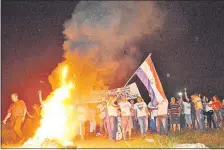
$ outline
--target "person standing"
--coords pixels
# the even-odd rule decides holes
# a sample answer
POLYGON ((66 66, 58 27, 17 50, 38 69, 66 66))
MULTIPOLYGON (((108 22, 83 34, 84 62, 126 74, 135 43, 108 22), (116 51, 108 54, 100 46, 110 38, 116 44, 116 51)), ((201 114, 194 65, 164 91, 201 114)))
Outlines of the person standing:
POLYGON ((185 99, 188 100, 186 101, 190 103, 191 107, 191 114, 192 126, 194 130, 196 130, 198 125, 197 124, 196 115, 195 106, 193 102, 191 102, 193 101, 189 99, 187 93, 187 89, 186 88, 184 89, 185 93, 184 91, 185 99))
POLYGON ((137 102, 134 106, 135 112, 135 119, 138 120, 138 121, 140 128, 142 138, 145 138, 146 134, 146 120, 148 117, 147 118, 148 114, 148 111, 146 103, 145 103, 141 97, 139 97, 137 98, 137 102))
POLYGON ((208 101, 210 102, 206 101, 205 110, 207 117, 207 123, 209 128, 211 129, 212 128, 212 124, 213 122, 213 127, 216 128, 216 126, 213 114, 214 112, 211 106, 212 102, 212 100, 208 101))
POLYGON ((191 95, 192 102, 193 102, 195 107, 196 117, 197 123, 199 127, 199 130, 203 130, 204 128, 203 129, 203 124, 202 120, 203 118, 203 109, 202 102, 199 96, 197 95, 199 94, 195 94, 191 95))
POLYGON ((150 127, 151 131, 150 129, 151 133, 155 133, 156 131, 156 120, 158 112, 158 106, 156 106, 156 107, 152 105, 152 102, 149 102, 148 107, 150 114, 150 127))
POLYGON ((210 104, 208 105, 213 107, 212 108, 214 111, 214 119, 216 124, 216 128, 222 127, 222 123, 223 119, 221 112, 222 104, 218 97, 219 96, 213 96, 213 100, 212 104, 210 104))
POLYGON ((133 126, 133 134, 136 135, 137 133, 137 122, 135 118, 135 114, 134 105, 134 100, 130 100, 131 106, 131 114, 133 126))
POLYGON ((176 98, 172 97, 170 103, 170 107, 171 111, 170 118, 173 131, 176 132, 176 131, 178 127, 178 131, 180 131, 180 106, 176 101, 175 103, 175 99, 176 98))
POLYGON ((123 139, 126 140, 126 133, 128 130, 129 140, 131 140, 131 134, 132 126, 131 111, 131 106, 130 102, 128 102, 125 95, 122 95, 121 99, 121 103, 120 101, 119 105, 121 112, 121 117, 122 127, 123 139))
POLYGON ((184 106, 182 97, 180 97, 178 101, 178 103, 180 107, 180 128, 183 129, 186 127, 185 116, 184 110, 184 106))
POLYGON ((21 130, 22 123, 24 122, 26 114, 30 117, 32 118, 27 111, 27 108, 25 102, 23 100, 19 100, 18 98, 18 94, 17 93, 13 93, 12 95, 11 93, 11 98, 13 102, 10 106, 8 110, 7 114, 4 120, 3 119, 3 124, 6 124, 9 118, 11 119, 11 122, 13 126, 13 128, 17 136, 20 140, 22 142, 23 142, 25 138, 24 137, 21 130))
POLYGON ((109 118, 111 131, 111 140, 117 141, 116 140, 117 127, 118 121, 118 109, 117 107, 119 106, 115 105, 116 97, 117 96, 111 96, 110 95, 108 104, 107 106, 109 118))
POLYGON ((166 135, 167 137, 168 131, 167 125, 167 121, 168 105, 168 101, 169 100, 165 99, 163 101, 158 104, 158 113, 156 121, 157 132, 161 135, 166 135))
POLYGON ((99 105, 97 105, 98 112, 97 110, 98 117, 100 124, 100 133, 98 133, 96 134, 100 136, 104 134, 107 134, 103 132, 105 131, 106 132, 105 116, 105 111, 106 107, 105 106, 105 102, 103 101, 102 100, 99 105))
POLYGON ((192 120, 191 117, 192 119, 191 114, 191 103, 188 101, 185 102, 185 100, 184 102, 182 96, 181 98, 181 102, 182 100, 184 114, 185 118, 185 122, 188 128, 192 129, 192 120))

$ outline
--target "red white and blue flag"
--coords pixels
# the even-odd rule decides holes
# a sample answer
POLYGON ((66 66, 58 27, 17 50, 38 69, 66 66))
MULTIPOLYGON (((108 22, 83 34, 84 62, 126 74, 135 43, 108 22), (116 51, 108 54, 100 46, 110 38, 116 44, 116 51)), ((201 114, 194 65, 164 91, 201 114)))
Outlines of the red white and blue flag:
POLYGON ((166 97, 161 83, 151 58, 150 55, 146 58, 146 59, 141 65, 135 73, 139 78, 145 86, 149 93, 150 98, 151 96, 151 101, 153 106, 156 106, 161 102, 166 99, 166 97))

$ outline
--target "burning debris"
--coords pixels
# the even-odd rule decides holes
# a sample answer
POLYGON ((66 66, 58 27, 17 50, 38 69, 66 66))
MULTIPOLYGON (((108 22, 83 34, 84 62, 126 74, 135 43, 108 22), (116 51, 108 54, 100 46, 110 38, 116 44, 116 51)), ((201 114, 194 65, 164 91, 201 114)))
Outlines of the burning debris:
POLYGON ((61 145, 64 146, 69 145, 72 143, 68 143, 74 136, 76 125, 76 121, 72 118, 75 118, 75 114, 72 109, 68 109, 70 106, 70 101, 72 101, 73 100, 71 96, 71 90, 75 88, 75 83, 68 80, 67 79, 68 67, 64 65, 61 69, 59 76, 61 76, 60 81, 60 87, 54 90, 48 97, 45 102, 43 106, 42 113, 41 125, 40 126, 37 130, 35 136, 28 140, 23 146, 24 147, 29 148, 33 148, 45 146, 50 145, 54 147, 57 147, 61 145), (48 144, 49 142, 50 141, 51 144, 48 144), (48 140, 50 139, 54 139, 52 140, 48 140))

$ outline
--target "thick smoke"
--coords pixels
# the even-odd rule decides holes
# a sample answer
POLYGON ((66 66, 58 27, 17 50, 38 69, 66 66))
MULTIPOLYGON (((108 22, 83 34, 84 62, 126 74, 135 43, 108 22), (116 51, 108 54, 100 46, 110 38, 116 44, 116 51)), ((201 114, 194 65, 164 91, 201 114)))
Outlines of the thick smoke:
POLYGON ((138 42, 144 36, 149 36, 162 27, 164 22, 165 13, 160 10, 156 4, 156 2, 150 1, 149 2, 145 1, 141 2, 137 1, 106 1, 102 2, 92 1, 81 1, 76 7, 71 19, 65 22, 64 28, 65 41, 63 47, 65 51, 65 64, 74 64, 75 70, 74 74, 80 74, 80 80, 86 80, 92 73, 92 80, 93 78, 98 81, 90 81, 99 83, 93 85, 99 88, 104 88, 110 86, 121 86, 135 70, 139 64, 143 56, 142 51, 139 47, 138 42))

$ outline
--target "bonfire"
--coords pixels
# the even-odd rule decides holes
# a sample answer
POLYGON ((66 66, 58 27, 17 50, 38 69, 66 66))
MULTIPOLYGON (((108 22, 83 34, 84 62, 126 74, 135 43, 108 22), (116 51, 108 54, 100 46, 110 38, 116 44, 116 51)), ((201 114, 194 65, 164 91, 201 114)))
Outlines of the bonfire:
POLYGON ((74 115, 75 115, 74 110, 70 105, 70 101, 74 99, 71 98, 71 91, 75 89, 75 83, 72 81, 68 81, 67 76, 68 71, 69 71, 67 66, 63 66, 60 71, 59 73, 60 79, 60 87, 59 87, 50 94, 44 102, 41 114, 42 118, 40 127, 37 130, 34 136, 26 141, 22 147, 23 148, 57 148, 69 146, 74 145, 72 141, 75 132, 77 127, 74 115))

